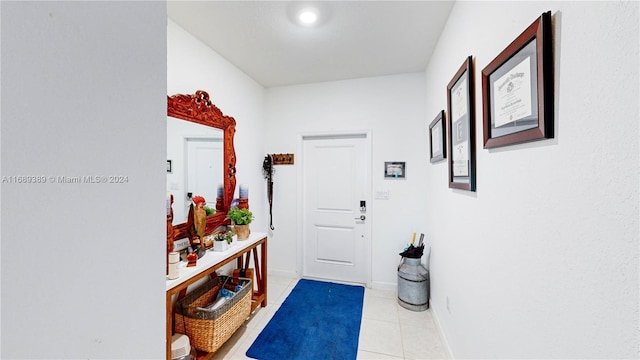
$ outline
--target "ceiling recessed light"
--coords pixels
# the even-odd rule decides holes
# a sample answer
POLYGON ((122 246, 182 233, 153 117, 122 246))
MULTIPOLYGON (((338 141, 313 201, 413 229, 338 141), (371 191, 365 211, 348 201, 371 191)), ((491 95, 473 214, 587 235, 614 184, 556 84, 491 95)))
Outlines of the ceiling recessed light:
POLYGON ((305 28, 320 27, 327 23, 331 16, 331 8, 328 1, 290 1, 286 8, 286 14, 291 23, 305 28))
POLYGON ((319 13, 318 9, 314 8, 303 8, 298 14, 298 19, 301 24, 307 26, 312 26, 318 21, 319 13))

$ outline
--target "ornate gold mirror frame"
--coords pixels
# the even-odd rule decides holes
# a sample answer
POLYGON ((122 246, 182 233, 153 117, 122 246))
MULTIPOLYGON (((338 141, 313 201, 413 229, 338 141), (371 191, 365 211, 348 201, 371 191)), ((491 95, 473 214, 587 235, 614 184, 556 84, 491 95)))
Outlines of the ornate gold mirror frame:
MULTIPOLYGON (((219 226, 225 224, 228 211, 235 191, 236 181, 236 158, 234 146, 234 139, 236 120, 232 117, 223 115, 220 109, 212 103, 207 92, 198 89, 194 95, 177 94, 172 96, 167 96, 167 116, 177 118, 223 130, 223 172, 224 177, 223 184, 223 198, 216 201, 216 213, 207 217, 206 233, 210 233, 219 226)), ((189 237, 189 221, 172 226, 173 234, 167 233, 168 241, 189 237)), ((168 232, 171 227, 168 223, 168 232)))

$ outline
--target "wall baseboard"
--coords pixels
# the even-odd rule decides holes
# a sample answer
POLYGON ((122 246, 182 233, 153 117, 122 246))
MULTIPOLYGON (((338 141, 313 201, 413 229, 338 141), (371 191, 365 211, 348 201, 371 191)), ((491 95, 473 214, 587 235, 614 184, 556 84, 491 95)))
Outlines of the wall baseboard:
POLYGON ((446 353, 448 359, 455 359, 455 358, 445 335, 443 330, 439 319, 438 312, 434 306, 432 301, 430 301, 430 309, 432 313, 435 324, 441 339, 442 344, 444 345, 444 349, 446 353))
MULTIPOLYGON (((268 276, 274 276, 298 279, 302 277, 296 273, 298 272, 292 271, 280 270, 268 269, 268 276)), ((397 292, 397 283, 381 282, 372 282, 371 288, 374 289, 379 290, 392 291, 397 292)))
POLYGON ((300 276, 294 271, 277 270, 269 269, 267 272, 267 276, 271 275, 276 276, 290 278, 299 278, 300 276))
POLYGON ((378 281, 373 281, 371 285, 372 289, 382 290, 393 291, 397 291, 397 283, 382 282, 378 281))

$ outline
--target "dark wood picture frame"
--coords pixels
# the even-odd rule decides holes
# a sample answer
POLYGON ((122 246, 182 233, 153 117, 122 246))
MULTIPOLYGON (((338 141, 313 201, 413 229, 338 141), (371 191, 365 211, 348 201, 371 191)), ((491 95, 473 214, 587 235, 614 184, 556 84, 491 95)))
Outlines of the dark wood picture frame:
POLYGON ((444 110, 441 110, 429 125, 430 151, 430 162, 435 163, 442 160, 446 158, 446 130, 444 110))
POLYGON ((473 61, 472 56, 468 56, 447 86, 447 140, 448 158, 449 186, 451 188, 472 191, 476 190, 475 136, 475 117, 474 84, 473 61))
POLYGON ((483 132, 484 148, 493 148, 554 137, 554 87, 551 11, 544 13, 535 21, 492 61, 482 71, 483 115, 483 132))

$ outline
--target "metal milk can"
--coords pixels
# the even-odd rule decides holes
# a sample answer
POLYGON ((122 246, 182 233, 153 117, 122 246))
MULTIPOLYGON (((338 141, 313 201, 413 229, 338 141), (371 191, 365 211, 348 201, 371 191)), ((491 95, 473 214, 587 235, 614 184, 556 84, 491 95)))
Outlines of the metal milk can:
POLYGON ((409 258, 403 257, 401 263, 398 267, 398 301, 399 305, 407 309, 415 311, 423 311, 429 309, 429 272, 421 263, 421 258, 409 258))

